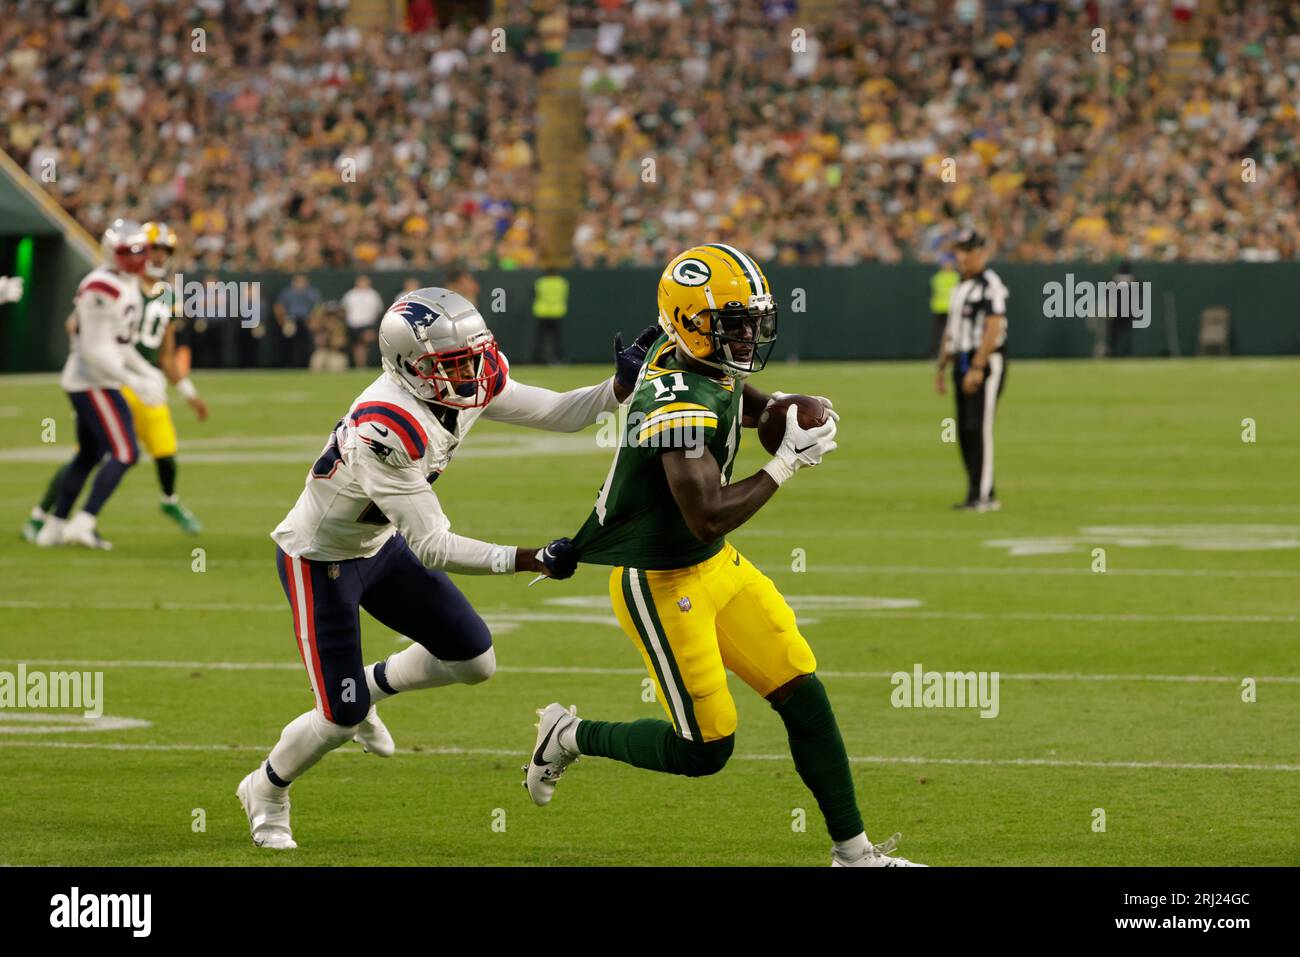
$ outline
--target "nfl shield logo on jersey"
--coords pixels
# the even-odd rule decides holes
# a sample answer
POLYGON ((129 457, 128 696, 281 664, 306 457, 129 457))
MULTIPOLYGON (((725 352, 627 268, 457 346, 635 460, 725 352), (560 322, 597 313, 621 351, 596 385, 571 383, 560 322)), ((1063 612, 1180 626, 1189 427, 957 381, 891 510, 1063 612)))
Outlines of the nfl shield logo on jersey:
POLYGON ((682 597, 677 602, 679 609, 684 613, 689 612, 692 606, 689 597, 682 597))
POLYGON ((333 563, 328 566, 327 573, 330 580, 337 580, 340 576, 341 570, 339 564, 333 563))

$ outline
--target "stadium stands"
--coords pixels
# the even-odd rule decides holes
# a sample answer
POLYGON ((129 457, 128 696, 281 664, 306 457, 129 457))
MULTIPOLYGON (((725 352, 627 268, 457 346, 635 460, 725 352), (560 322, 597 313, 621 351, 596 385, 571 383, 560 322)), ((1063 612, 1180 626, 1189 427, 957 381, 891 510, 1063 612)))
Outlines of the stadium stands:
POLYGON ((302 19, 265 0, 192 5, 104 3, 88 18, 21 15, 0 21, 0 143, 93 234, 122 209, 175 222, 197 269, 423 268, 459 261, 474 268, 539 266, 538 209, 573 208, 575 181, 586 186, 579 213, 548 218, 546 233, 570 230, 578 265, 656 265, 703 234, 740 240, 761 260, 781 264, 847 264, 931 258, 958 220, 983 223, 1006 260, 1268 260, 1296 258, 1300 201, 1300 30, 1286 6, 1241 0, 1205 2, 1184 22, 1162 2, 949 3, 870 0, 811 5, 817 16, 791 16, 793 2, 598 1, 534 12, 510 4, 504 22, 372 34, 350 25, 333 2, 305 3, 302 19), (566 101, 583 112, 588 141, 567 157, 537 131, 542 116, 561 129, 566 101), (547 96, 541 75, 558 62, 577 74, 582 101, 547 96), (580 163, 583 177, 538 176, 543 148, 556 166, 580 163), (490 26, 505 27, 506 53, 492 52, 490 26))

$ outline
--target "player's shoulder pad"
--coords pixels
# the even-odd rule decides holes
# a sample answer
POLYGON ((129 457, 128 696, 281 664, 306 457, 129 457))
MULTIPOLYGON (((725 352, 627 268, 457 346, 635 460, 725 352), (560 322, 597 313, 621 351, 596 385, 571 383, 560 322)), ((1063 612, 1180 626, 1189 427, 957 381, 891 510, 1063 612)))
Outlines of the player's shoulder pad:
POLYGON ((986 268, 983 273, 983 278, 991 290, 1006 295, 1008 290, 998 274, 990 268, 986 268))
POLYGON ((80 298, 83 294, 92 293, 108 299, 115 300, 119 299, 127 289, 122 280, 109 270, 102 268, 96 268, 84 277, 78 286, 77 297, 80 298))
POLYGON ((637 445, 649 445, 664 448, 692 447, 709 438, 719 427, 720 383, 710 388, 707 378, 681 372, 681 378, 673 376, 660 379, 657 390, 653 380, 643 383, 629 409, 628 418, 629 439, 637 445), (692 378, 705 381, 692 383, 692 378))
POLYGON ((413 411, 396 402, 367 398, 363 395, 349 414, 348 421, 353 428, 359 442, 382 460, 395 466, 421 461, 429 444, 426 431, 413 411))

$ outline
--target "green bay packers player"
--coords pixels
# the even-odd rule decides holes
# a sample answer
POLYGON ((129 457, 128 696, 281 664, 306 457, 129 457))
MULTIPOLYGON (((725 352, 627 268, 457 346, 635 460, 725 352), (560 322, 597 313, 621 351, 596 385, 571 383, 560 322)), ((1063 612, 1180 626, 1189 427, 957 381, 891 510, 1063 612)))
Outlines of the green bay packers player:
MULTIPOLYGON (((173 291, 167 280, 168 266, 178 244, 175 232, 162 222, 148 222, 144 226, 148 244, 147 260, 141 282, 144 304, 134 338, 134 348, 162 372, 188 402, 201 423, 207 419, 208 409, 191 381, 182 373, 176 361, 173 291)), ((157 405, 145 405, 129 386, 121 390, 131 412, 136 432, 141 442, 154 460, 161 491, 160 510, 189 534, 198 534, 203 529, 200 522, 176 494, 178 441, 169 406, 165 402, 157 405)), ((32 512, 23 527, 22 536, 27 541, 35 541, 57 496, 66 465, 53 477, 41 502, 32 512)))
POLYGON ((686 250, 668 264, 658 286, 659 321, 663 334, 651 348, 628 408, 620 443, 593 511, 573 541, 581 561, 613 566, 608 586, 618 622, 640 652, 670 721, 653 719, 619 722, 586 719, 556 702, 539 711, 538 733, 524 783, 536 805, 549 804, 560 775, 581 755, 608 757, 642 768, 692 777, 720 772, 733 751, 738 714, 727 681, 727 670, 769 701, 786 726, 795 767, 818 802, 833 843, 832 863, 841 866, 915 866, 890 854, 899 836, 873 846, 865 834, 847 754, 812 652, 790 608, 774 584, 727 542, 726 535, 750 519, 799 469, 817 466, 836 446, 837 416, 826 398, 827 422, 813 429, 800 428, 795 407, 788 409, 784 440, 776 456, 754 475, 733 483, 731 475, 742 427, 752 427, 772 398, 744 382, 764 366, 776 338, 777 308, 764 273, 748 255, 726 244, 705 244, 686 250))

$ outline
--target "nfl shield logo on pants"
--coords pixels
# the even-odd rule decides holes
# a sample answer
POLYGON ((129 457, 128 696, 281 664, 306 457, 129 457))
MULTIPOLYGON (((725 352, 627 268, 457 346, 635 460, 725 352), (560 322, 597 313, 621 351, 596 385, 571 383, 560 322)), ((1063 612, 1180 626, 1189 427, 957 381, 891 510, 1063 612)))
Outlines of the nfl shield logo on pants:
POLYGON ((341 571, 339 564, 335 563, 329 565, 327 569, 327 574, 330 580, 337 580, 340 576, 341 571))
POLYGON ((689 597, 682 597, 677 602, 679 609, 684 613, 690 611, 692 606, 689 597))

